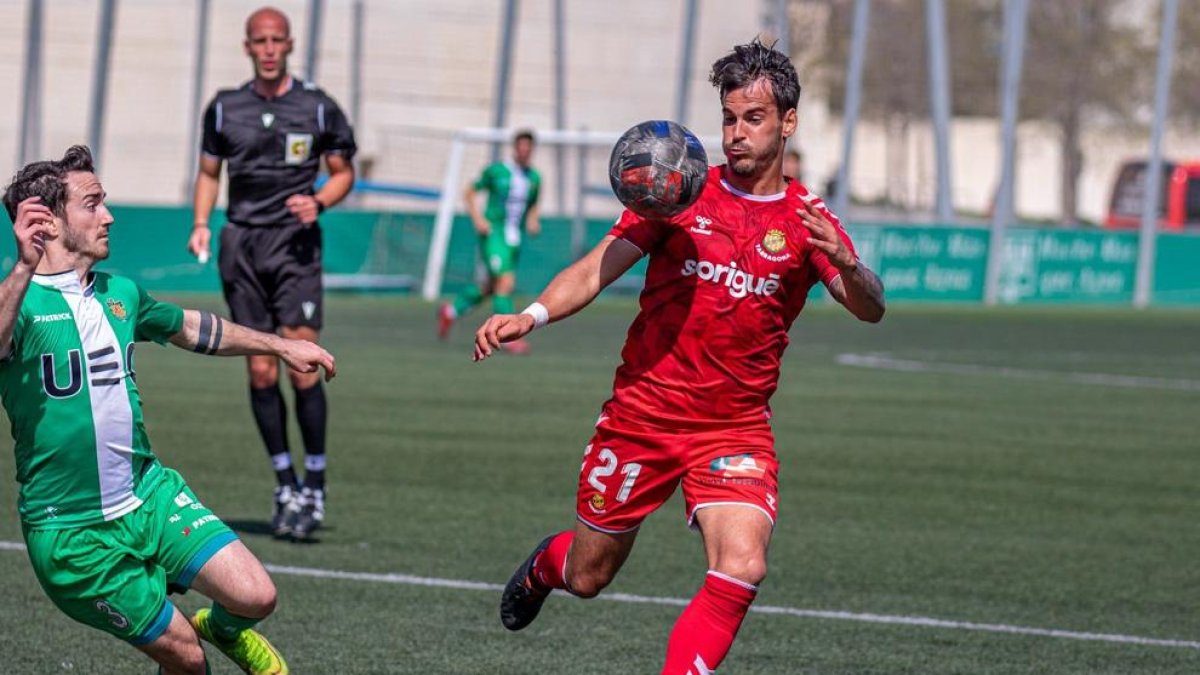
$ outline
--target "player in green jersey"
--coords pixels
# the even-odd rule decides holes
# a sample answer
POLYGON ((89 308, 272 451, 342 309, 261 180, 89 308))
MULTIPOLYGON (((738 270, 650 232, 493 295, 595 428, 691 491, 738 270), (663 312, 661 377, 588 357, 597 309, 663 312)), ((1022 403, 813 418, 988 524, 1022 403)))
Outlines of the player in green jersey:
MULTIPOLYGON (((512 160, 489 165, 475 182, 467 187, 464 196, 468 212, 479 238, 480 254, 487 272, 487 280, 483 286, 468 285, 452 303, 443 304, 438 310, 438 336, 445 340, 454 321, 491 295, 495 314, 513 314, 512 294, 515 287, 515 274, 523 233, 533 236, 540 234, 538 210, 541 176, 531 163, 535 142, 534 134, 526 129, 514 134, 512 160), (478 191, 485 191, 489 194, 486 209, 481 215, 477 201, 478 191)), ((525 342, 519 341, 504 345, 513 353, 523 353, 528 350, 525 342)))
POLYGON ((150 449, 134 373, 134 344, 140 341, 167 342, 205 355, 272 354, 298 371, 334 373, 334 358, 316 344, 253 331, 207 312, 183 309, 154 299, 133 281, 91 269, 109 255, 109 232, 113 221, 88 148, 75 145, 58 161, 35 162, 20 170, 2 195, 17 241, 17 261, 0 286, 0 397, 13 427, 22 530, 35 575, 50 599, 68 616, 131 643, 159 664, 162 673, 196 675, 209 672, 200 637, 216 646, 248 674, 287 673, 287 665, 272 645, 252 628, 275 609, 276 589, 262 564, 196 496, 178 473, 161 465, 150 449), (167 598, 168 590, 195 589, 214 601, 189 621, 167 598))

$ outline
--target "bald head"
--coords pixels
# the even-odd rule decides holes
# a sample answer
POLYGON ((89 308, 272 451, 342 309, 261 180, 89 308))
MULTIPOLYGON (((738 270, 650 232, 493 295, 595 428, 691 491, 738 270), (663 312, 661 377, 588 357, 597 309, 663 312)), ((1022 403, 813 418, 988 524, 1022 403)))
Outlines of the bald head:
POLYGON ((283 12, 273 7, 261 7, 252 13, 246 21, 245 29, 247 40, 258 30, 262 30, 269 27, 273 29, 281 29, 284 36, 290 37, 290 25, 287 17, 283 12))
MULTIPOLYGON (((281 11, 272 7, 263 7, 252 13, 246 23, 245 53, 253 63, 256 81, 267 86, 264 95, 274 87, 286 88, 287 78, 287 60, 293 48, 288 19, 281 11)), ((279 95, 271 92, 270 96, 279 95)))

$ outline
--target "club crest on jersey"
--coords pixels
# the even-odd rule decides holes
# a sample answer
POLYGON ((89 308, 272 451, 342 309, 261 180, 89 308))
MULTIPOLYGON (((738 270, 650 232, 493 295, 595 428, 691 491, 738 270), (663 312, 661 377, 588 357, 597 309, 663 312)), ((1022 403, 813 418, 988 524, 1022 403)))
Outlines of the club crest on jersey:
POLYGON ((595 513, 604 513, 605 499, 603 495, 597 493, 592 496, 588 504, 595 513))
POLYGON ((113 316, 117 319, 123 321, 127 319, 128 315, 127 311, 124 305, 121 301, 114 298, 108 298, 106 304, 113 316))
POLYGON ((266 112, 262 114, 261 118, 264 128, 270 128, 272 125, 275 117, 271 112, 266 112))
POLYGON ((773 262, 781 262, 786 260, 792 256, 789 252, 780 253, 786 249, 787 244, 786 235, 782 230, 773 228, 767 231, 763 238, 756 246, 757 253, 763 258, 773 262))

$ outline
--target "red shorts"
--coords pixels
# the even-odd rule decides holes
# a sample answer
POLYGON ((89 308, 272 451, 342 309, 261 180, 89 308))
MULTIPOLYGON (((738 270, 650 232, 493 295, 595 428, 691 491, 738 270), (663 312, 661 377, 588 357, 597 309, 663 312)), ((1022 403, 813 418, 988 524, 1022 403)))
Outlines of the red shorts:
POLYGON ((585 449, 577 496, 577 517, 586 525, 601 532, 618 533, 636 530, 645 518, 668 499, 682 480, 687 522, 694 527, 695 511, 709 506, 726 505, 743 505, 758 509, 774 524, 778 505, 777 480, 778 466, 772 430, 767 424, 722 429, 687 431, 668 431, 602 417, 593 438, 585 449))

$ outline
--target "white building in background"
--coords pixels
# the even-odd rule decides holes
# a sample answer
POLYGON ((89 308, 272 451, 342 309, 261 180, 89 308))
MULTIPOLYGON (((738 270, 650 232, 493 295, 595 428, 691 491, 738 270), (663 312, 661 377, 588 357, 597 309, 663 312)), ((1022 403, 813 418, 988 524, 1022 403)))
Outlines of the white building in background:
MULTIPOLYGON (((367 0, 361 118, 356 123, 361 159, 368 160, 374 181, 439 187, 451 133, 461 127, 490 125, 503 1, 497 0, 367 0)), ((100 171, 114 203, 180 204, 190 199, 189 152, 198 135, 189 128, 197 3, 192 0, 119 0, 100 171)), ((566 1, 567 127, 618 132, 644 119, 674 117, 685 0, 566 1)), ((42 157, 58 156, 69 144, 85 142, 99 4, 98 0, 44 0, 42 157)), ((700 0, 687 125, 700 135, 720 134, 719 107, 707 78, 709 65, 733 45, 768 30, 769 0, 700 0)), ((509 122, 512 127, 550 128, 554 121, 552 0, 521 0, 511 83, 509 122)), ((891 195, 918 210, 933 202, 933 144, 928 129, 914 128, 900 186, 888 171, 886 135, 880 126, 864 123, 858 131, 852 178, 856 198, 870 201, 891 195)), ((992 120, 958 119, 953 126, 954 204, 961 211, 983 213, 988 209, 999 167, 997 124, 992 120)), ((0 109, 0 177, 15 171, 25 48, 26 0, 0 0, 0 88, 11 95, 0 109)), ((1031 122, 1020 127, 1017 197, 1018 212, 1025 217, 1054 218, 1058 207, 1058 146, 1052 129, 1031 122)), ((263 0, 212 0, 205 95, 247 81, 252 71, 242 51, 243 21, 263 0)), ((1108 188, 1122 159, 1146 154, 1146 136, 1117 137, 1107 131, 1086 137, 1080 214, 1098 221, 1106 208, 1108 188)), ((840 158, 842 128, 815 87, 805 86, 798 140, 806 155, 805 179, 820 193, 840 158)), ((326 0, 318 84, 349 107, 351 1, 326 0)), ((290 61, 293 72, 303 76, 306 0, 273 2, 290 16, 297 47, 290 61)), ((1200 140, 1168 134, 1167 155, 1178 158, 1200 157, 1200 140)), ((536 161, 547 171, 548 209, 554 211, 554 153, 543 147, 536 161)), ((602 182, 605 157, 589 156, 589 181, 602 182)), ((486 151, 478 147, 468 155, 468 165, 484 163, 486 151)), ((564 170, 575 180, 573 161, 564 170)))

